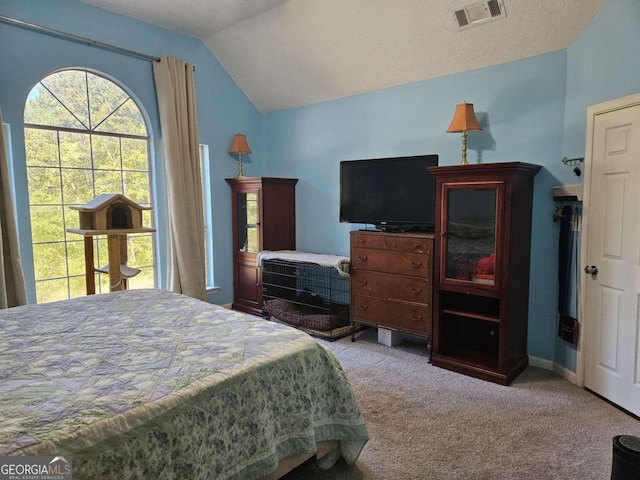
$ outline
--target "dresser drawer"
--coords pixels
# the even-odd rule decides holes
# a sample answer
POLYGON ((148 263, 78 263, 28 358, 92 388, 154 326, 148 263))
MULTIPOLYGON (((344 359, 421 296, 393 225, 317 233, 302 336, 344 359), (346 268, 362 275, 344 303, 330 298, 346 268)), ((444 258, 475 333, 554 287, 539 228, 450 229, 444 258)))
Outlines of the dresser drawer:
POLYGON ((359 295, 353 295, 352 308, 353 321, 358 322, 359 319, 365 323, 375 324, 377 326, 390 328, 409 332, 426 333, 430 333, 431 323, 430 306, 424 306, 417 304, 412 304, 381 299, 359 295))
POLYGON ((392 299, 416 303, 431 304, 431 291, 432 285, 430 281, 424 278, 396 275, 363 270, 354 269, 351 273, 351 289, 354 294, 372 296, 382 299, 392 299))
POLYGON ((354 232, 352 235, 352 241, 351 246, 355 247, 404 252, 430 255, 431 251, 432 239, 419 236, 412 236, 408 234, 401 236, 391 233, 372 234, 368 233, 354 232))
POLYGON ((358 248, 354 247, 351 251, 351 269, 359 269, 413 276, 425 278, 430 278, 431 267, 429 263, 430 256, 414 253, 395 252, 365 248, 358 248))

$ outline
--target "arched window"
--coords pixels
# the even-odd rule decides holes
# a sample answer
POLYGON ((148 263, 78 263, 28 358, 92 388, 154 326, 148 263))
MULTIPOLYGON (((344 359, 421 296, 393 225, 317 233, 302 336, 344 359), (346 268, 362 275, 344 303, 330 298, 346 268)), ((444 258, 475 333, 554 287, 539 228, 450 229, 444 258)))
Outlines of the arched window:
MULTIPOLYGON (((54 73, 41 80, 29 93, 24 112, 25 144, 37 303, 85 295, 85 270, 83 238, 65 230, 79 227, 78 211, 68 209, 72 205, 83 205, 102 193, 119 193, 142 205, 151 206, 148 129, 140 109, 134 100, 124 90, 109 79, 84 70, 72 69, 54 73)), ((129 280, 129 288, 154 287, 154 243, 152 234, 128 235, 128 265, 142 269, 140 274, 129 280)), ((106 237, 94 237, 95 267, 108 265, 106 237)), ((109 291, 108 275, 96 274, 96 290, 109 291)), ((152 226, 150 211, 145 210, 144 226, 152 226)))

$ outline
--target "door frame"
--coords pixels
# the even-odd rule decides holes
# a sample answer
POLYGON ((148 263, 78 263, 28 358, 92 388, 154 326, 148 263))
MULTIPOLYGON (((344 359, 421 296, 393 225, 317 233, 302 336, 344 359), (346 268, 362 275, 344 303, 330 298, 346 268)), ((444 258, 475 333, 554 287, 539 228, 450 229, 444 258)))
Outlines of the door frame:
POLYGON ((593 146, 595 122, 597 116, 619 110, 640 105, 640 93, 638 93, 587 107, 587 122, 584 167, 585 172, 583 192, 581 237, 580 250, 580 266, 578 278, 580 299, 579 304, 580 333, 576 361, 576 385, 584 387, 586 357, 584 340, 586 330, 592 327, 585 322, 586 292, 586 282, 582 281, 582 274, 584 266, 588 264, 587 260, 589 232, 590 192, 593 155, 593 146))

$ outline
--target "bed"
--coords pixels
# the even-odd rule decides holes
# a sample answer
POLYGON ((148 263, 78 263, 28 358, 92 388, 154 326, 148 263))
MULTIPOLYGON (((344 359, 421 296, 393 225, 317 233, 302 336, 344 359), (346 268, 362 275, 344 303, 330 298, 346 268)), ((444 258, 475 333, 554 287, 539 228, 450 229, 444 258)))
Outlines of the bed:
POLYGON ((0 455, 64 455, 73 457, 73 478, 250 479, 273 475, 282 460, 295 454, 313 455, 318 445, 333 441, 339 448, 326 457, 329 464, 341 455, 348 462, 355 462, 369 435, 343 370, 333 355, 323 345, 295 329, 163 290, 131 290, 0 311, 0 455))

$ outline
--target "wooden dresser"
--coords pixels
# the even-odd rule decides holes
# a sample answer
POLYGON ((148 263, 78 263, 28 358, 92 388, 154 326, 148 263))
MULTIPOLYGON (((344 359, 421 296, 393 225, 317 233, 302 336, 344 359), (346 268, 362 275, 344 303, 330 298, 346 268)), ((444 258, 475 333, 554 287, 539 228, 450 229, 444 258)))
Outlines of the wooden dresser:
POLYGON ((434 235, 430 233, 392 233, 373 231, 352 231, 350 240, 351 266, 351 313, 352 333, 359 324, 373 326, 407 333, 431 339, 432 313, 432 256, 434 235))

